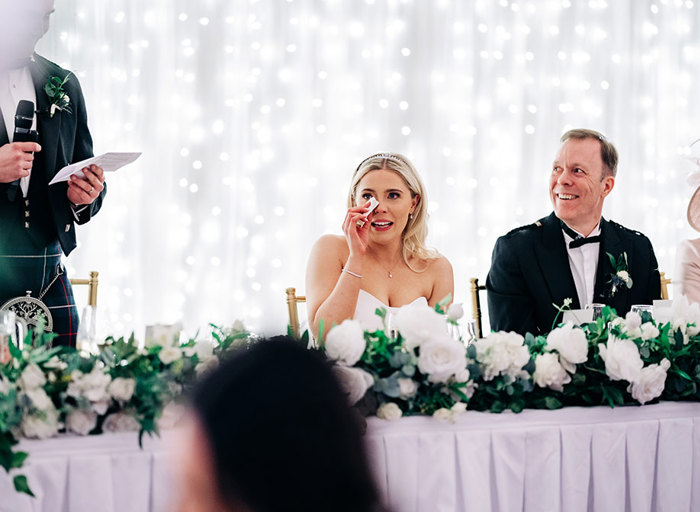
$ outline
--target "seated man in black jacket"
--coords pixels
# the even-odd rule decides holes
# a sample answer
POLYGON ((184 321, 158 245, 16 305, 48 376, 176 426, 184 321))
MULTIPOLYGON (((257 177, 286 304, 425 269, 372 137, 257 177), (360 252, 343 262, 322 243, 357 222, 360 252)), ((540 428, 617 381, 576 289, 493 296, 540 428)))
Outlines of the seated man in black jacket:
POLYGON ((491 329, 538 334, 549 332, 557 314, 554 304, 561 306, 566 299, 571 299, 571 309, 578 309, 593 303, 603 303, 611 306, 623 317, 634 304, 651 304, 654 299, 660 298, 660 282, 657 262, 650 240, 642 234, 601 218, 604 200, 614 187, 618 157, 616 149, 603 135, 592 130, 577 129, 566 132, 561 139, 561 145, 554 161, 550 181, 550 195, 554 209, 553 213, 532 224, 518 228, 499 238, 493 250, 492 263, 486 282, 491 329))

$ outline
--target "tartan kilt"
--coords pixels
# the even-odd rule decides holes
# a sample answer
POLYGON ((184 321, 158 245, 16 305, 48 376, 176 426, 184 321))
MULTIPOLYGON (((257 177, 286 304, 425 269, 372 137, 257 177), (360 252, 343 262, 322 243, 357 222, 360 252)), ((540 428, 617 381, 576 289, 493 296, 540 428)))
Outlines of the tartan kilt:
POLYGON ((27 291, 31 291, 31 297, 39 298, 40 293, 48 286, 61 269, 63 272, 49 288, 41 300, 49 307, 53 320, 53 332, 59 335, 53 341, 53 345, 75 346, 79 321, 70 281, 61 262, 61 247, 58 243, 51 245, 44 250, 42 254, 24 254, 0 255, 0 305, 13 298, 20 296, 25 296, 27 291))

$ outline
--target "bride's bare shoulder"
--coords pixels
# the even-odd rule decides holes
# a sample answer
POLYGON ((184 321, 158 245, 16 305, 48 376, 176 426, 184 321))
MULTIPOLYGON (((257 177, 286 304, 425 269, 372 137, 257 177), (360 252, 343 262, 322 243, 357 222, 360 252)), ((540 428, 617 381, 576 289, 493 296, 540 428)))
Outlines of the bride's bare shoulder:
POLYGON ((347 242, 344 236, 329 234, 327 234, 320 237, 313 245, 312 252, 319 252, 328 255, 332 254, 341 257, 349 253, 347 242))

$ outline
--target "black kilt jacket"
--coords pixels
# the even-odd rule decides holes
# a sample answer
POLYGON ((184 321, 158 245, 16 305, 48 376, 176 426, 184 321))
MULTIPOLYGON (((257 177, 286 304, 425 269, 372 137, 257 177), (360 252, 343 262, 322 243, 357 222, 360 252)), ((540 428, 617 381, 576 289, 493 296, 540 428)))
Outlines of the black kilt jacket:
MULTIPOLYGON (((529 332, 536 335, 549 332, 557 314, 554 304, 561 306, 567 298, 572 299, 571 309, 579 309, 585 306, 580 304, 569 262, 565 239, 559 219, 553 213, 532 224, 515 229, 498 239, 493 250, 491 267, 486 282, 489 318, 492 331, 515 331, 522 334, 529 332)), ((657 261, 650 240, 642 234, 601 218, 601 242, 594 291, 594 302, 612 306, 620 316, 624 316, 634 304, 652 304, 653 300, 660 298, 660 280, 657 261), (632 289, 628 289, 624 286, 611 296, 610 278, 614 271, 606 252, 617 258, 623 253, 627 253, 628 271, 633 283, 632 289)))
MULTIPOLYGON (((59 241, 63 252, 67 255, 76 247, 75 223, 84 224, 100 210, 106 191, 106 186, 92 204, 82 209, 75 220, 67 195, 67 182, 48 186, 49 182, 63 166, 93 157, 92 139, 88 127, 84 97, 77 77, 73 73, 63 87, 70 99, 70 112, 58 110, 50 117, 50 103, 44 87, 51 76, 64 78, 69 72, 56 64, 34 53, 29 66, 36 93, 37 129, 42 150, 35 154, 29 191, 30 207, 30 236, 37 248, 59 241)), ((4 236, 0 236, 0 245, 13 244, 24 238, 20 230, 25 229, 22 192, 17 185, 2 183, 0 187, 0 221, 3 225, 4 236)), ((8 140, 2 140, 0 145, 8 143, 8 140)))

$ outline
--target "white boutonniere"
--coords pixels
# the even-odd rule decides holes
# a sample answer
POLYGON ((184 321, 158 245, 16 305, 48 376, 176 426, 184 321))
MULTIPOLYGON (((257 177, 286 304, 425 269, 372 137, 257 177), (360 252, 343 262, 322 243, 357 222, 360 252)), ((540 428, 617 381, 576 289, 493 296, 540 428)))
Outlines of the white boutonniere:
POLYGON ((66 112, 71 114, 70 103, 70 98, 64 89, 64 86, 71 76, 70 72, 62 79, 57 76, 51 76, 43 88, 49 98, 50 104, 49 116, 52 118, 57 110, 67 111, 66 112))
POLYGON ((628 270, 628 264, 626 252, 624 252, 616 259, 611 253, 606 253, 609 258, 614 271, 610 274, 610 278, 608 282, 611 286, 609 293, 610 298, 614 296, 618 289, 621 289, 624 285, 627 289, 631 289, 633 285, 633 281, 628 270))

